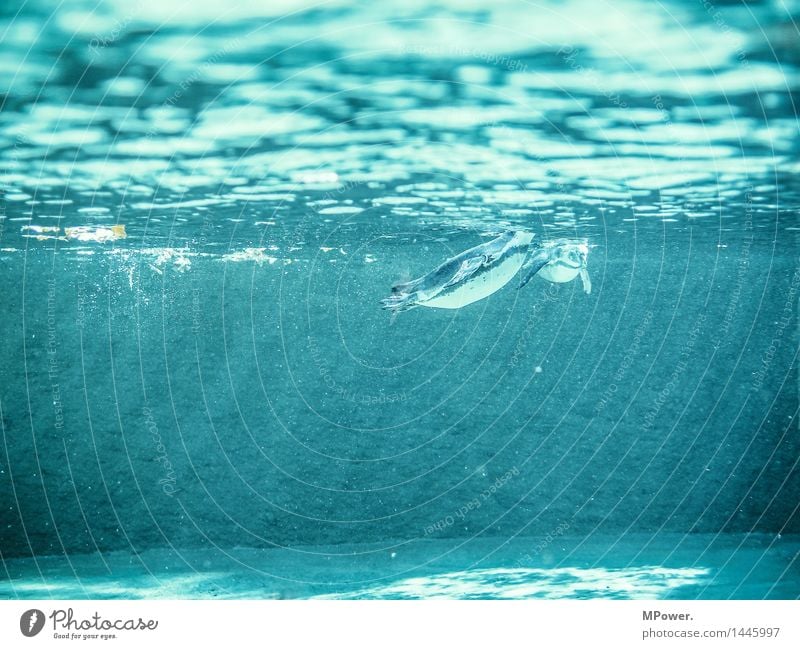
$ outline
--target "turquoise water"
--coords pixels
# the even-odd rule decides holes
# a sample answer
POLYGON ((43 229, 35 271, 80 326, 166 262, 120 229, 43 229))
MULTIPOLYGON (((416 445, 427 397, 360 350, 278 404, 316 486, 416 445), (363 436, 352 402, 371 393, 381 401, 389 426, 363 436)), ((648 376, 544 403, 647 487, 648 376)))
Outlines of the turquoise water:
POLYGON ((55 13, 44 1, 0 9, 2 183, 0 261, 4 315, 0 328, 0 560, 0 595, 7 597, 535 597, 796 598, 800 593, 800 458, 798 340, 800 161, 798 3, 524 3, 520 2, 238 3, 142 2, 71 3, 55 13), (394 283, 423 276, 448 258, 510 230, 531 231, 536 241, 587 240, 592 291, 538 277, 518 291, 516 279, 485 299, 457 310, 417 308, 392 319, 379 305, 394 283))

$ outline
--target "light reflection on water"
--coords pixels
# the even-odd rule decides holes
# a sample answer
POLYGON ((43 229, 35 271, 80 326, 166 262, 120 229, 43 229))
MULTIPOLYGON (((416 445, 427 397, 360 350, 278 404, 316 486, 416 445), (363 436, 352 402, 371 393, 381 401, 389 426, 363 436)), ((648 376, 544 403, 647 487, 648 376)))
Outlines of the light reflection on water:
POLYGON ((776 180, 787 205, 796 199, 798 129, 791 102, 799 79, 792 48, 777 49, 779 60, 765 60, 764 43, 749 30, 754 20, 769 33, 778 33, 785 18, 765 5, 726 11, 724 30, 698 5, 674 3, 659 9, 631 1, 612 10, 580 1, 537 8, 521 3, 356 4, 287 2, 266 8, 249 2, 222 12, 211 3, 167 20, 161 3, 75 4, 43 26, 32 17, 5 16, 8 87, 0 122, 7 222, 2 241, 5 251, 26 246, 14 221, 72 226, 111 221, 127 225, 134 236, 123 245, 140 247, 142 237, 188 240, 209 208, 218 227, 207 241, 230 241, 230 224, 240 222, 232 242, 243 249, 260 237, 280 246, 286 234, 262 224, 266 217, 290 227, 312 215, 334 219, 360 213, 366 221, 381 218, 483 231, 516 225, 581 234, 612 227, 629 231, 633 214, 643 217, 636 227, 686 229, 691 220, 708 220, 712 229, 740 216, 747 195, 759 211, 755 227, 791 226, 783 212, 770 209, 776 180), (54 62, 49 53, 55 43, 64 43, 64 55, 54 62), (308 23, 324 25, 312 38, 306 34, 308 23))
MULTIPOLYGON (((655 566, 642 566, 634 568, 608 569, 601 568, 509 569, 500 568, 463 571, 402 579, 389 584, 361 589, 328 592, 323 586, 323 594, 309 597, 321 599, 475 599, 590 598, 659 599, 678 588, 701 585, 710 572, 703 568, 666 568, 655 566)), ((280 597, 281 589, 273 584, 272 596, 269 588, 236 575, 223 572, 203 572, 183 575, 154 574, 147 577, 128 575, 123 579, 99 579, 89 576, 69 578, 55 576, 42 580, 17 580, 0 590, 4 597, 72 599, 87 598, 181 598, 202 597, 261 598, 280 597)), ((319 587, 309 587, 308 594, 317 591, 319 587)))
POLYGON ((388 585, 337 594, 324 598, 367 599, 469 599, 596 598, 655 599, 662 598, 674 589, 699 584, 710 572, 703 568, 665 568, 657 565, 615 569, 596 568, 512 569, 483 569, 404 579, 388 585))

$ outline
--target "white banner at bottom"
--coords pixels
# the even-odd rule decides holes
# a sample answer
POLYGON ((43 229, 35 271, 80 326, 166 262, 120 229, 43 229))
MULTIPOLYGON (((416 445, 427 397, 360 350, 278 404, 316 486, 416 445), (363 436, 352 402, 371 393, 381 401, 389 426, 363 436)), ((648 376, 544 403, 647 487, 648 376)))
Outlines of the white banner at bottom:
POLYGON ((0 601, 0 647, 97 646, 151 648, 186 646, 191 641, 205 646, 335 648, 481 647, 510 645, 535 648, 554 643, 563 646, 625 647, 694 646, 800 648, 800 602, 794 601, 446 601, 130 601, 108 600, 54 601, 0 601))

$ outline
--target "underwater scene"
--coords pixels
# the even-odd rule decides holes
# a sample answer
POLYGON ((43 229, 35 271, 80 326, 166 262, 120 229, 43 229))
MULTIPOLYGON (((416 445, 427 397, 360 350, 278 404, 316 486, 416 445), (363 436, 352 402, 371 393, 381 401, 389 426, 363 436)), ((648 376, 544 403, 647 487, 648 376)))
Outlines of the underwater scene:
POLYGON ((800 2, 519 0, 258 1, 76 0, 58 4, 18 0, 0 7, 0 433, 0 596, 4 599, 120 598, 377 599, 435 598, 794 599, 800 597, 800 320, 800 56, 800 2))

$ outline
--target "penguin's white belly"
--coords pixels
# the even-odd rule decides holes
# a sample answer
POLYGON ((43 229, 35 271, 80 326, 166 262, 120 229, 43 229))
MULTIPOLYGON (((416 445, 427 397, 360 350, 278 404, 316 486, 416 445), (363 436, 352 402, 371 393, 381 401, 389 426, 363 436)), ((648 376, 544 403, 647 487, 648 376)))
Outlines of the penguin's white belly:
POLYGON ((420 306, 450 309, 457 309, 489 296, 503 287, 517 274, 525 259, 526 253, 522 252, 511 255, 497 264, 492 268, 471 278, 466 279, 460 286, 448 289, 446 295, 438 296, 420 303, 420 306))
POLYGON ((560 283, 568 282, 574 279, 580 273, 580 267, 576 268, 559 262, 554 262, 543 267, 538 273, 539 276, 551 282, 560 283))

